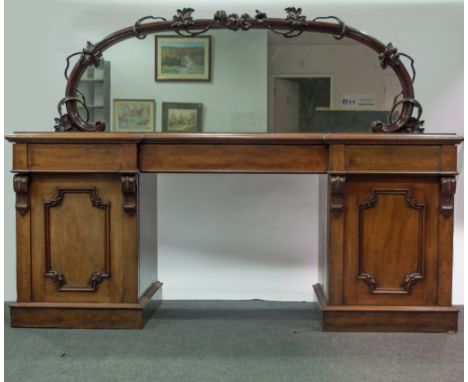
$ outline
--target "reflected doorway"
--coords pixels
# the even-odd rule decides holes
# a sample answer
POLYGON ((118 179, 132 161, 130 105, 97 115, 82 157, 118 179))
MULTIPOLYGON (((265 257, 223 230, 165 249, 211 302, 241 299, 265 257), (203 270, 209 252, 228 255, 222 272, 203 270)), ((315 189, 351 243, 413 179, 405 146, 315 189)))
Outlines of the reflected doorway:
POLYGON ((274 132, 305 132, 318 131, 317 120, 317 111, 329 110, 333 107, 332 102, 332 75, 274 75, 272 79, 270 110, 270 116, 269 131, 274 132))

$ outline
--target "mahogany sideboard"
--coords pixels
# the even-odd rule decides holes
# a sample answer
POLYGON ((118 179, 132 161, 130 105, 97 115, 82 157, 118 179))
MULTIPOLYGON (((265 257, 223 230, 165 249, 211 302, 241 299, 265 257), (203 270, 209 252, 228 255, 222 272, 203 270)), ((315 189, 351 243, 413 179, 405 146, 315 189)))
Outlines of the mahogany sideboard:
POLYGON ((14 190, 16 194, 17 302, 11 306, 11 325, 15 327, 105 328, 141 328, 152 296, 162 285, 157 278, 156 206, 156 173, 273 173, 320 174, 320 214, 323 228, 319 256, 321 278, 314 288, 319 304, 323 331, 412 331, 439 332, 456 331, 458 310, 452 306, 452 253, 454 198, 457 170, 457 146, 464 138, 454 135, 422 134, 333 134, 293 133, 249 134, 210 134, 53 132, 49 133, 15 133, 5 137, 13 144, 14 190))

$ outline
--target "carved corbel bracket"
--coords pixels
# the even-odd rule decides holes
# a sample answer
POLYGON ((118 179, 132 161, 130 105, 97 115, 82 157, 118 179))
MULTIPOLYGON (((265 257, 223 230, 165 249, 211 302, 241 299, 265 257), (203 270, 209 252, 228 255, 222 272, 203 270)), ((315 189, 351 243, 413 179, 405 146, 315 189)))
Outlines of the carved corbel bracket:
POLYGON ((13 182, 14 190, 16 194, 16 204, 15 206, 17 211, 22 215, 26 214, 29 210, 30 206, 30 186, 29 188, 30 179, 28 175, 22 174, 15 174, 13 182))
POLYGON ((456 189, 456 179, 453 175, 452 177, 441 177, 440 182, 440 212, 444 218, 448 218, 453 214, 454 208, 454 196, 456 189))
POLYGON ((124 197, 124 201, 123 208, 128 215, 131 216, 137 211, 137 175, 122 175, 121 178, 122 186, 122 190, 124 197))
POLYGON ((330 190, 330 199, 329 208, 331 212, 339 212, 337 213, 343 212, 344 201, 346 181, 346 176, 329 176, 330 190))

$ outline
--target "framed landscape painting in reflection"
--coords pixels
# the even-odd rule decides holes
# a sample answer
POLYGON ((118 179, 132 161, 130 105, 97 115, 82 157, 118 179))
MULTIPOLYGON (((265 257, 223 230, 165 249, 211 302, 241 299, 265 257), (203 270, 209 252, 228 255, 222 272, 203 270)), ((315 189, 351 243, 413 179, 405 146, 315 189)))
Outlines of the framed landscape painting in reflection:
POLYGON ((199 103, 176 103, 162 102, 162 132, 202 132, 202 118, 203 104, 199 103))
POLYGON ((211 81, 211 36, 195 37, 155 36, 156 48, 156 61, 155 66, 156 70, 155 77, 156 81, 211 81))
POLYGON ((132 132, 151 132, 155 131, 155 100, 127 99, 114 99, 113 104, 113 131, 132 132))

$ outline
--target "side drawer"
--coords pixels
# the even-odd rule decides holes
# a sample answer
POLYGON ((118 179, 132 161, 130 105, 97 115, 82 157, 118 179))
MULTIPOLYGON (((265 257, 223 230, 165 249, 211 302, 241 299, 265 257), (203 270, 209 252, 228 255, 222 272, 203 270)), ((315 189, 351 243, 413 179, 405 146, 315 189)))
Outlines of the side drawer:
POLYGON ((82 172, 93 173, 109 173, 114 172, 131 173, 137 171, 137 144, 95 143, 91 144, 85 143, 65 143, 61 144, 49 143, 18 143, 13 146, 14 153, 13 168, 13 172, 45 172, 78 173, 82 172))
MULTIPOLYGON (((347 145, 345 153, 345 166, 348 173, 376 173, 380 172, 407 173, 437 173, 444 170, 442 164, 442 146, 438 145, 429 146, 413 145, 347 145)), ((451 170, 456 171, 456 169, 451 170)))

